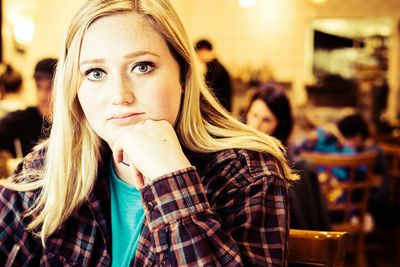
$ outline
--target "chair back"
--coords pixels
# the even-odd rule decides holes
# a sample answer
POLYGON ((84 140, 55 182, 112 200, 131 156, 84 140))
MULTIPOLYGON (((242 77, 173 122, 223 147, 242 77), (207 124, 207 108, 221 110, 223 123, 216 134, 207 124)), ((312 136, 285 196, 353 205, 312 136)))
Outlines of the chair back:
POLYGON ((400 201, 400 144, 398 143, 380 142, 379 144, 387 159, 390 165, 389 178, 388 184, 389 194, 389 202, 394 203, 400 201))
POLYGON ((331 232, 306 230, 290 229, 289 250, 288 258, 289 266, 292 264, 298 264, 314 266, 324 266, 333 267, 344 266, 346 251, 351 239, 350 233, 344 232, 337 232, 329 231, 331 232))
POLYGON ((374 183, 373 167, 376 157, 376 152, 367 152, 351 155, 308 152, 303 152, 301 156, 309 160, 318 168, 320 185, 322 193, 326 199, 327 210, 332 213, 342 214, 342 220, 339 222, 332 222, 332 229, 340 231, 356 231, 361 232, 366 211, 371 188, 374 183), (359 219, 358 227, 354 225, 350 226, 349 224, 351 217, 357 213, 359 219), (340 179, 336 176, 338 171, 346 172, 346 179, 340 179), (332 199, 340 193, 342 197, 341 201, 333 201, 332 199))
POLYGON ((8 161, 8 159, 12 157, 10 153, 9 152, 4 150, 0 150, 0 179, 5 178, 9 176, 8 161))
POLYGON ((373 173, 373 167, 377 155, 375 151, 365 152, 352 155, 319 153, 311 152, 303 152, 301 156, 311 161, 319 170, 319 180, 321 187, 321 191, 326 200, 326 207, 332 218, 333 213, 335 220, 331 221, 331 230, 351 232, 354 236, 354 246, 352 249, 355 255, 356 266, 362 267, 366 266, 365 257, 365 222, 368 204, 371 188, 376 184, 375 177, 373 173), (338 171, 345 172, 346 179, 338 179, 337 175, 338 171), (340 201, 333 201, 331 200, 339 195, 341 196, 340 201), (351 218, 355 215, 357 215, 354 220, 351 218))

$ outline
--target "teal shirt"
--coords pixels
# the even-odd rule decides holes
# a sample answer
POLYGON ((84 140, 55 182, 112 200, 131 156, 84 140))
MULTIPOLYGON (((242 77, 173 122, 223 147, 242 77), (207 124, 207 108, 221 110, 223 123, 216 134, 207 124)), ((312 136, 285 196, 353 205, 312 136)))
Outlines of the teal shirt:
POLYGON ((110 181, 111 205, 111 217, 112 239, 112 267, 120 267, 129 266, 134 257, 138 241, 144 220, 144 211, 142 207, 141 195, 139 190, 118 178, 113 168, 112 161, 111 163, 109 175, 110 181))

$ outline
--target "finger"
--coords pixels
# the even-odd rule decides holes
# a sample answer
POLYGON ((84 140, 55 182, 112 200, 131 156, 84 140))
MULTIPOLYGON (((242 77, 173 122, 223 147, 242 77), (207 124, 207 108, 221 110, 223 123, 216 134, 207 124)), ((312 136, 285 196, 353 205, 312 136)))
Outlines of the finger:
POLYGON ((144 186, 144 178, 143 176, 136 167, 132 164, 133 174, 135 178, 133 179, 133 183, 136 188, 136 189, 141 190, 144 186))
POLYGON ((112 150, 113 156, 115 162, 120 163, 123 161, 123 149, 121 145, 117 142, 114 146, 112 150))

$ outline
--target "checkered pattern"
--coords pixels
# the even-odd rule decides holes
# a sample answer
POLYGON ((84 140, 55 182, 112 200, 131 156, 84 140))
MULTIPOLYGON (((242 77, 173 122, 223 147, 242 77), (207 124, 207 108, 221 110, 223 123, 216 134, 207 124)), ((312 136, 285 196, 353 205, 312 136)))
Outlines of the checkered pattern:
MULTIPOLYGON (((288 209, 287 186, 276 160, 271 156, 252 151, 231 149, 211 154, 189 156, 190 161, 196 166, 174 172, 159 178, 151 184, 142 189, 142 199, 146 217, 132 266, 286 266, 288 235, 288 209)), ((94 189, 86 202, 74 212, 46 242, 46 247, 42 247, 40 241, 24 229, 31 218, 25 218, 21 215, 30 207, 39 192, 15 192, 4 188, 0 188, 0 266, 89 266, 111 266, 110 200, 107 165, 100 167, 97 181, 94 189)), ((13 179, 18 179, 24 173, 42 169, 45 156, 45 150, 40 150, 28 155, 13 174, 13 179)))

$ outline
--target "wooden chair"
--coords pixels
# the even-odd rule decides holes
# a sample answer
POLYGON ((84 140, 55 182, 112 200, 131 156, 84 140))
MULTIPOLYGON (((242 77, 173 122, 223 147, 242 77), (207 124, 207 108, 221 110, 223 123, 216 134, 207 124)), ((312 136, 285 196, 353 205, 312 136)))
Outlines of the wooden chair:
POLYGON ((376 152, 366 152, 353 155, 335 154, 331 154, 308 152, 303 152, 301 156, 309 160, 318 168, 321 191, 326 200, 326 206, 329 213, 340 214, 341 221, 332 221, 331 226, 333 231, 342 231, 351 232, 354 236, 354 254, 357 265, 361 267, 366 266, 365 257, 365 236, 364 223, 371 189, 376 183, 373 173, 373 167, 376 157, 376 152), (347 175, 345 180, 336 179, 335 172, 339 168, 346 171, 347 175), (342 201, 331 201, 330 197, 339 191, 343 197, 342 201), (359 220, 356 223, 350 219, 356 214, 359 220), (361 178, 359 168, 363 168, 361 178))
POLYGON ((389 201, 393 203, 400 201, 400 144, 385 142, 378 142, 381 148, 387 157, 390 164, 390 175, 388 183, 389 193, 389 201))
POLYGON ((290 231, 288 261, 290 266, 294 264, 300 264, 304 265, 333 267, 344 266, 346 251, 351 239, 350 233, 344 232, 328 232, 292 229, 290 231))
POLYGON ((7 177, 8 177, 10 173, 9 174, 8 164, 7 162, 9 158, 13 157, 12 156, 9 152, 4 150, 0 150, 0 179, 7 177))

